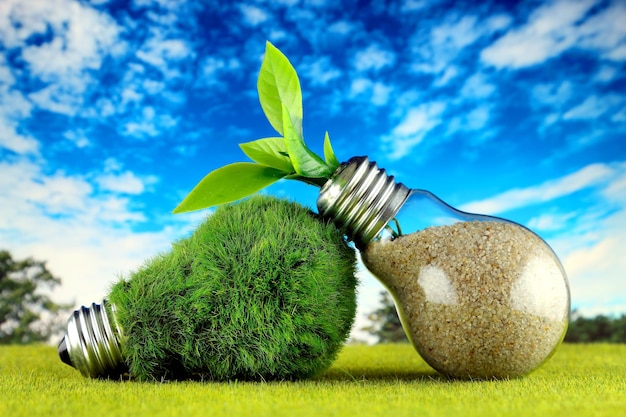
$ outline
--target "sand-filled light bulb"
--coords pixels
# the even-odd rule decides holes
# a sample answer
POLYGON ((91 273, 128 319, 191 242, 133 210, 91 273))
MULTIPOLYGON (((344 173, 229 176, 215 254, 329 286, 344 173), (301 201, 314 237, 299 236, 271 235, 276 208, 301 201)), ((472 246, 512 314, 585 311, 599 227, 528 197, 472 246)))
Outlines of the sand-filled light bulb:
POLYGON ((565 271, 556 255, 544 240, 526 228, 513 222, 489 216, 470 214, 454 209, 428 191, 408 188, 364 157, 356 157, 343 164, 319 192, 318 209, 322 216, 332 218, 355 243, 361 252, 363 263, 387 288, 393 296, 406 334, 423 359, 436 370, 451 377, 468 379, 511 378, 528 374, 550 358, 562 341, 567 328, 570 310, 569 286, 565 271))

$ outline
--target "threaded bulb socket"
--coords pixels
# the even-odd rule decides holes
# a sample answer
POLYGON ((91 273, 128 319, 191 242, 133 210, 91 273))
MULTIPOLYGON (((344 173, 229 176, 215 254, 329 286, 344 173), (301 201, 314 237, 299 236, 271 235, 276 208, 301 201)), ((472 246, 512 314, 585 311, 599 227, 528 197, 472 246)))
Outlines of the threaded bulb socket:
POLYGON ((83 376, 97 378, 118 377, 127 371, 122 352, 123 342, 123 335, 115 316, 115 306, 104 299, 101 304, 92 303, 90 307, 81 306, 81 308, 74 311, 68 320, 65 334, 58 346, 59 357, 65 363, 79 370, 83 376))
POLYGON ((366 157, 353 157, 347 162, 342 164, 330 180, 325 183, 320 192, 317 202, 318 211, 322 217, 332 219, 337 226, 344 231, 360 250, 364 249, 396 215, 410 194, 410 189, 401 183, 396 183, 393 176, 389 175, 366 157))

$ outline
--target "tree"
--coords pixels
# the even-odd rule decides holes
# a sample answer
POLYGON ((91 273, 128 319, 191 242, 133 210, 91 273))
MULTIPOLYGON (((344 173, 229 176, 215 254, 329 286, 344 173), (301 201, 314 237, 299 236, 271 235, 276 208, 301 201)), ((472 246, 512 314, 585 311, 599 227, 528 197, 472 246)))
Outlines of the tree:
POLYGON ((60 325, 56 319, 60 314, 68 310, 69 306, 58 304, 52 301, 42 290, 50 290, 61 284, 61 280, 51 274, 46 267, 46 263, 29 258, 22 260, 14 260, 9 252, 5 250, 0 250, 0 344, 22 344, 46 341, 59 329, 60 325))
POLYGON ((572 315, 564 341, 574 343, 589 343, 594 342, 617 343, 626 343, 626 314, 616 317, 611 317, 603 315, 599 315, 594 317, 586 317, 579 315, 575 310, 572 315))
POLYGON ((378 338, 377 343, 397 343, 408 342, 408 339, 402 327, 395 305, 391 296, 388 291, 380 291, 381 301, 381 306, 376 310, 368 315, 371 325, 362 329, 368 332, 368 333, 378 338))

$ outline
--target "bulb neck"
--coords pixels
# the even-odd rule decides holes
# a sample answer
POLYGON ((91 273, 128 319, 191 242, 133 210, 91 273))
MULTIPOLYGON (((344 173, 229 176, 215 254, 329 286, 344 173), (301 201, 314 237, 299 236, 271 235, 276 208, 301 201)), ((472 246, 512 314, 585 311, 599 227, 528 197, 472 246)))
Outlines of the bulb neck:
POLYGON ((115 305, 110 303, 106 299, 100 304, 92 303, 90 307, 83 306, 79 309, 74 311, 68 320, 65 334, 58 347, 59 356, 62 361, 80 371, 83 376, 95 378, 118 376, 123 374, 126 370, 122 353, 123 341, 123 335, 115 316, 115 305))
POLYGON ((367 157, 354 157, 341 165, 330 180, 321 188, 317 203, 318 211, 322 217, 332 219, 335 224, 344 231, 360 250, 365 248, 395 216, 407 199, 411 190, 401 183, 396 183, 393 176, 387 174, 384 169, 379 169, 375 162, 371 162, 367 157))

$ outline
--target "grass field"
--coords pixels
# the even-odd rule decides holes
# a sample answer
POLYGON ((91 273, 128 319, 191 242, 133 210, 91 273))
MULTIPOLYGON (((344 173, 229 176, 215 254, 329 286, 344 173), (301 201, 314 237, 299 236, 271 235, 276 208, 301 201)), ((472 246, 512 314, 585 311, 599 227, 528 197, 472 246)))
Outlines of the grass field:
POLYGON ((148 383, 90 380, 58 360, 55 347, 45 346, 0 346, 0 416, 154 416, 314 416, 444 416, 451 415, 468 417, 477 416, 626 416, 626 345, 563 345, 552 359, 533 374, 517 380, 495 381, 452 381, 440 376, 430 369, 408 345, 346 346, 331 370, 312 380, 296 382, 248 383, 237 382, 223 383, 186 382, 148 383))

